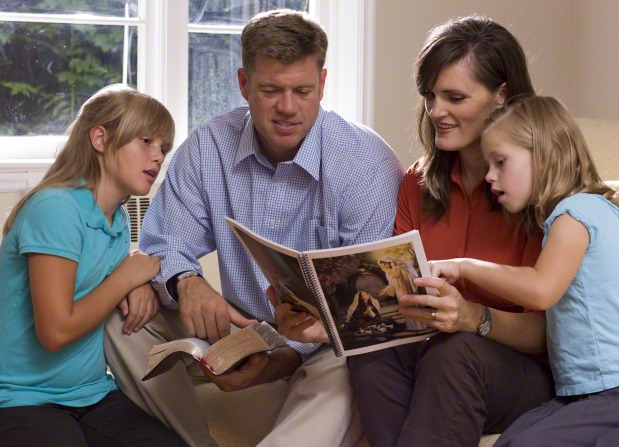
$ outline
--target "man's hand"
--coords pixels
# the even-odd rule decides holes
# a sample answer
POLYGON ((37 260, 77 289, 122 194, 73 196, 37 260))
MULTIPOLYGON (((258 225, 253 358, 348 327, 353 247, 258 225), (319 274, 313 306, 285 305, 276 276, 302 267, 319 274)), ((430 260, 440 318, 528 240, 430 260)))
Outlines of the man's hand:
POLYGON ((214 383, 223 391, 232 391, 249 388, 258 385, 275 381, 284 377, 290 376, 301 364, 301 359, 298 353, 289 347, 285 347, 276 349, 268 353, 260 353, 251 355, 235 369, 224 374, 216 375, 210 372, 206 366, 199 364, 205 376, 214 383))
POLYGON ((275 321, 278 327, 279 332, 290 340, 306 343, 329 343, 329 339, 326 331, 322 323, 311 316, 304 312, 296 312, 292 311, 292 306, 288 303, 279 304, 279 300, 277 299, 275 290, 272 286, 268 286, 266 293, 268 298, 275 309, 275 321))
POLYGON ((123 326, 123 333, 129 335, 142 329, 144 325, 154 317, 159 310, 160 305, 158 296, 150 284, 147 283, 133 290, 119 303, 118 307, 122 314, 125 318, 125 322, 123 326))
POLYGON ((242 328, 256 322, 256 320, 250 320, 244 317, 234 309, 202 278, 195 276, 179 281, 177 288, 179 303, 179 312, 189 336, 205 339, 212 343, 230 334, 231 322, 238 327, 242 328))

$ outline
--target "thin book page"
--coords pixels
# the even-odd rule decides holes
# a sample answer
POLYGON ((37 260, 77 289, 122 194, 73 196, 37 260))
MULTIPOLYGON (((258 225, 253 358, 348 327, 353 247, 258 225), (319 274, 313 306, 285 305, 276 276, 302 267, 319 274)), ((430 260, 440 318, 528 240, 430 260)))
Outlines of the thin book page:
POLYGON ((328 305, 329 326, 336 329, 332 333, 341 354, 346 356, 369 352, 393 346, 424 340, 437 333, 436 329, 430 328, 421 322, 405 321, 399 310, 398 298, 409 293, 435 295, 434 289, 417 288, 411 281, 418 276, 431 276, 418 231, 408 233, 380 241, 350 247, 306 252, 307 263, 318 280, 317 290, 328 305))
POLYGON ((270 241, 258 235, 232 219, 226 218, 232 230, 256 262, 269 283, 274 287, 281 302, 290 303, 295 311, 308 313, 318 320, 321 320, 317 304, 305 279, 300 262, 301 253, 270 241))

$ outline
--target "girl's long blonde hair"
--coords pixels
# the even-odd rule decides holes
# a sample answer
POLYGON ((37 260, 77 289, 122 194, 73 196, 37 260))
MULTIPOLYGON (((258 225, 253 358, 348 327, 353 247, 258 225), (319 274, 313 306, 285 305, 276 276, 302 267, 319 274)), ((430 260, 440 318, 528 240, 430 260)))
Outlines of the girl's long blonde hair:
POLYGON ((22 206, 35 193, 46 188, 77 187, 95 190, 101 180, 101 167, 90 139, 90 131, 93 127, 102 126, 107 132, 106 149, 115 152, 138 136, 160 136, 164 142, 162 147, 164 154, 171 149, 174 137, 174 122, 168 110, 157 100, 132 88, 122 84, 113 84, 98 91, 83 104, 75 120, 67 129, 68 139, 55 161, 49 168, 41 182, 20 200, 12 210, 5 223, 3 230, 3 235, 7 234, 22 206))
POLYGON ((603 182, 596 167, 585 139, 579 127, 562 104, 553 97, 531 96, 522 98, 493 113, 487 123, 484 132, 502 132, 510 138, 518 145, 532 152, 533 179, 531 205, 521 212, 522 223, 528 231, 538 228, 543 228, 546 220, 561 200, 580 192, 601 195, 619 207, 619 199, 615 195, 615 191, 603 182))

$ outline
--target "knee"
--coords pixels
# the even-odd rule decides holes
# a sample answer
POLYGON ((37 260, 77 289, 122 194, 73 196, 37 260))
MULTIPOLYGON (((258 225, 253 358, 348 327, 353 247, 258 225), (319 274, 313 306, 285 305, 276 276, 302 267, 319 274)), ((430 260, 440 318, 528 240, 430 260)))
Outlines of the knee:
POLYGON ((350 376, 351 383, 355 391, 376 385, 376 384, 384 374, 386 370, 392 369, 391 365, 395 356, 393 349, 386 349, 375 352, 347 357, 347 364, 350 376))

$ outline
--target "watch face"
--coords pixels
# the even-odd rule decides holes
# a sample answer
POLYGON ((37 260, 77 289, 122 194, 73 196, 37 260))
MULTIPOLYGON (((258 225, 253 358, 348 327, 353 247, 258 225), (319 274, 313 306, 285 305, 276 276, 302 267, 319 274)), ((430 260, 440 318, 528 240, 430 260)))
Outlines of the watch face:
POLYGON ((478 331, 480 336, 485 336, 489 333, 491 329, 491 325, 490 323, 486 321, 479 327, 478 331))

